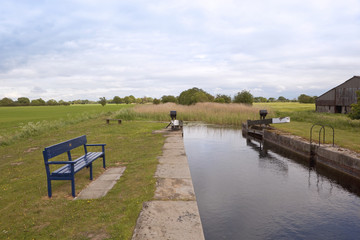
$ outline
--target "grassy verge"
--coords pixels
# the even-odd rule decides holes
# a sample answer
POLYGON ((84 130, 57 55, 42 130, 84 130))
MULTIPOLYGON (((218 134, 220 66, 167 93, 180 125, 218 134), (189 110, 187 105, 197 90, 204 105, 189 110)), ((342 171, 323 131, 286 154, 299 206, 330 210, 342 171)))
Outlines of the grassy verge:
MULTIPOLYGON (((153 176, 158 162, 156 157, 160 155, 164 140, 162 136, 151 134, 153 130, 164 128, 164 124, 143 122, 125 122, 121 125, 115 124, 107 125, 100 117, 73 124, 66 125, 30 137, 17 139, 16 143, 0 147, 0 239, 47 239, 51 238, 60 239, 130 239, 143 202, 150 200, 153 196, 155 188, 155 180, 153 176), (53 181, 53 199, 47 199, 46 175, 41 151, 48 146, 86 133, 89 143, 106 143, 107 166, 112 167, 125 165, 127 168, 120 180, 106 196, 97 200, 72 200, 70 181, 53 181)), ((90 183, 88 170, 84 169, 76 175, 76 189, 77 193, 90 183)), ((101 167, 101 160, 96 160, 94 167, 94 178, 98 177, 103 171, 101 167)))
MULTIPOLYGON (((315 104, 286 103, 271 103, 267 104, 256 104, 258 107, 271 109, 272 113, 270 117, 278 117, 291 116, 291 123, 272 125, 280 130, 288 132, 304 138, 310 140, 310 130, 313 125, 317 123, 334 127, 335 131, 335 144, 339 146, 360 152, 360 120, 352 120, 343 114, 339 114, 319 113, 315 112, 315 104)), ((326 130, 326 143, 332 143, 332 129, 327 127, 326 130)), ((318 143, 320 127, 314 127, 313 132, 313 139, 318 143)))

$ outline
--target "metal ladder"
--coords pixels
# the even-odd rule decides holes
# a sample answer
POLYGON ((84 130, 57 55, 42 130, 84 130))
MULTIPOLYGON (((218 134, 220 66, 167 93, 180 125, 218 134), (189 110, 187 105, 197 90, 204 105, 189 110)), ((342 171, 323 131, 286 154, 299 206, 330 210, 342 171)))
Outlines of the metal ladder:
POLYGON ((323 144, 325 144, 325 135, 326 127, 330 127, 332 129, 333 133, 333 138, 332 145, 334 148, 334 143, 335 133, 334 128, 330 125, 325 125, 317 123, 315 124, 313 124, 310 130, 310 147, 312 144, 312 135, 314 126, 321 126, 320 130, 319 131, 319 147, 321 143, 321 135, 323 129, 323 144))

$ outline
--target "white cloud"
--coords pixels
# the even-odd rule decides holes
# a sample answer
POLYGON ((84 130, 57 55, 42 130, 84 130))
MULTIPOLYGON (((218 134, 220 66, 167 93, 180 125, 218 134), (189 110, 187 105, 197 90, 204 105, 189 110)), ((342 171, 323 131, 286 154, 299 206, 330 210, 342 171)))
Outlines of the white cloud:
POLYGON ((202 0, 160 1, 156 4, 146 1, 123 2, 119 1, 63 1, 58 5, 54 2, 33 2, 4 0, 0 12, 0 98, 7 96, 27 96, 31 98, 61 98, 67 100, 78 98, 96 99, 100 96, 108 97, 130 95, 159 97, 170 94, 175 95, 194 86, 205 89, 211 93, 233 94, 244 89, 250 89, 255 94, 262 94, 266 97, 282 94, 290 99, 309 89, 318 95, 355 75, 359 75, 360 63, 360 22, 360 2, 353 0, 286 1, 278 0, 269 2, 257 0, 231 1, 208 1, 202 0), (32 91, 40 85, 43 91, 32 91))

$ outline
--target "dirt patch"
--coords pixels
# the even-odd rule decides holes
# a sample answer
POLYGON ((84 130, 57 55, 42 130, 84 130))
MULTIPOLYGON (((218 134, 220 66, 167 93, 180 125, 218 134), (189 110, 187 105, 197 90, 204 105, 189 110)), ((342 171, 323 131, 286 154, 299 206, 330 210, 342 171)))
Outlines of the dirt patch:
POLYGON ((86 234, 86 237, 92 240, 101 240, 110 238, 110 235, 108 234, 104 231, 101 232, 91 233, 86 234))
POLYGON ((39 231, 50 225, 50 222, 46 222, 40 225, 34 226, 33 229, 39 231))
POLYGON ((24 163, 22 162, 14 162, 12 163, 9 164, 13 166, 18 166, 24 163))
POLYGON ((39 149, 39 147, 32 147, 24 151, 24 153, 30 153, 35 151, 39 149))

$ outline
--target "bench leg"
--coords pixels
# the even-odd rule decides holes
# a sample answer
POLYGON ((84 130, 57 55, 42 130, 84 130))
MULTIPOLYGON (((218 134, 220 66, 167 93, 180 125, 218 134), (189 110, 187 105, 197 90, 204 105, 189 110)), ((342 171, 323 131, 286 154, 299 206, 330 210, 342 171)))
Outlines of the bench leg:
POLYGON ((73 174, 71 181, 72 191, 72 196, 75 197, 75 179, 73 174))
POLYGON ((52 181, 48 179, 47 181, 48 189, 48 197, 51 198, 52 196, 51 182, 52 181))
POLYGON ((104 152, 103 159, 103 168, 105 169, 106 168, 105 159, 105 154, 104 152))
POLYGON ((90 180, 93 180, 93 173, 92 162, 89 166, 90 170, 90 180))

